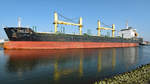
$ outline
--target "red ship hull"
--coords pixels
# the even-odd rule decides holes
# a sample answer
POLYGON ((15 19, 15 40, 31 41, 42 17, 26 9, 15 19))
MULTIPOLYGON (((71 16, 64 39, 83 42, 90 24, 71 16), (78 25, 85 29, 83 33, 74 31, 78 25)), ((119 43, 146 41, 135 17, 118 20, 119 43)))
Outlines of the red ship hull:
POLYGON ((4 45, 4 49, 64 49, 79 48, 105 48, 120 47, 134 47, 139 46, 139 43, 124 43, 108 42, 63 42, 47 41, 7 41, 9 42, 5 42, 4 45))

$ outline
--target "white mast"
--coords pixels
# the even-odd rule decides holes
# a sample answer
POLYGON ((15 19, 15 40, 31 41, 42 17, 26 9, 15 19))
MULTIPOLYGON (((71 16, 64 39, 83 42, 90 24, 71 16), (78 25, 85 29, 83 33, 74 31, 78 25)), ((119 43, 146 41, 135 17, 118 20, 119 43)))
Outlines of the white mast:
POLYGON ((126 22, 126 29, 128 29, 128 19, 126 22))
POLYGON ((18 27, 21 27, 21 19, 22 18, 18 17, 18 27))

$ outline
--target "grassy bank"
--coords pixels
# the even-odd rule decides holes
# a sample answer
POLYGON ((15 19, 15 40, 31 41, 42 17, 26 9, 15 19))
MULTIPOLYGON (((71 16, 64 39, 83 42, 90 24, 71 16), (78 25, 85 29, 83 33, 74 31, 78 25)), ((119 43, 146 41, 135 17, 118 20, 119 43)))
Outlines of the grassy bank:
POLYGON ((139 67, 135 70, 128 72, 123 73, 112 77, 113 78, 107 78, 103 80, 97 81, 96 80, 95 84, 149 84, 150 82, 150 64, 146 64, 148 65, 143 65, 139 67))

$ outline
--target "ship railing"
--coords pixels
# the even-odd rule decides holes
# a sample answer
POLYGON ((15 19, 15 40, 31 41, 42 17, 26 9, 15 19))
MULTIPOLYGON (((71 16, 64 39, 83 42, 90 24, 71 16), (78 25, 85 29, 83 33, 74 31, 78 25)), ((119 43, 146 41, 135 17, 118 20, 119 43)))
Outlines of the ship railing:
POLYGON ((54 32, 36 32, 39 33, 47 33, 54 34, 54 32))

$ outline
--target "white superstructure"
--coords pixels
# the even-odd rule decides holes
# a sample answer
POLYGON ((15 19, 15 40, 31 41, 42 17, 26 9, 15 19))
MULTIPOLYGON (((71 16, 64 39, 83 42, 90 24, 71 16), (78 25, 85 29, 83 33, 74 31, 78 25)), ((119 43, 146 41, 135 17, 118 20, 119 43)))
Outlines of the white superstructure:
POLYGON ((129 28, 120 30, 119 35, 120 37, 125 38, 133 38, 137 37, 137 34, 136 29, 132 29, 132 27, 127 27, 129 28))
POLYGON ((4 43, 4 39, 0 39, 0 43, 4 43))

